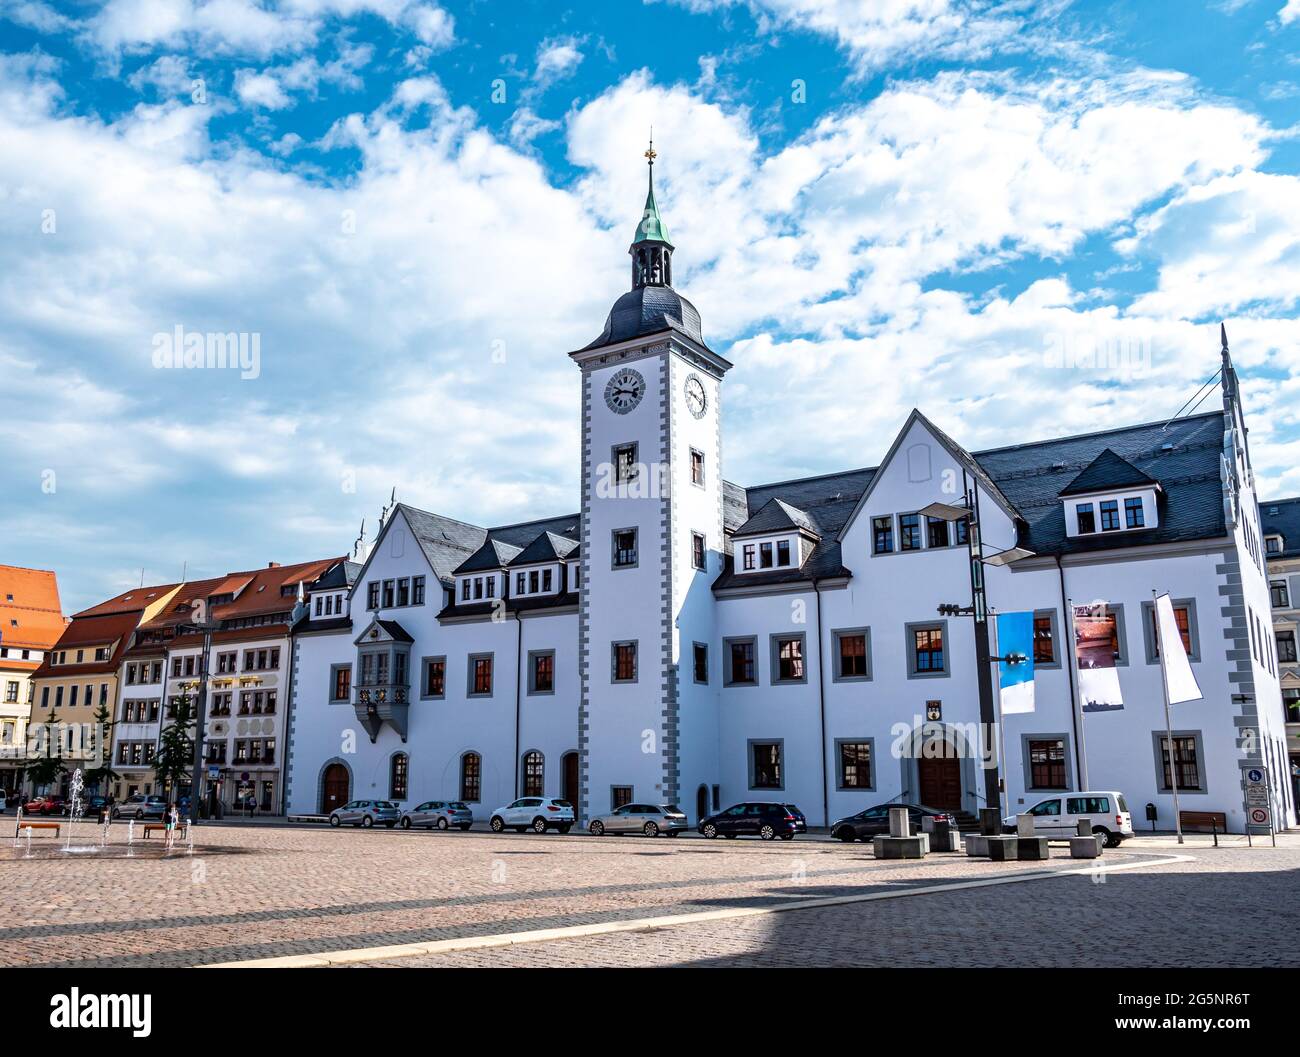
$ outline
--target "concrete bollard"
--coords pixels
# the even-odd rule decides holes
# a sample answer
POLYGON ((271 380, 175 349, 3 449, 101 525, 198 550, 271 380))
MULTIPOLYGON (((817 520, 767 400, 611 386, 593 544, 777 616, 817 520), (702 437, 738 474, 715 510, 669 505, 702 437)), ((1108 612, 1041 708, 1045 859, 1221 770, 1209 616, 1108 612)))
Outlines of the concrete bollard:
POLYGON ((1016 833, 1018 837, 1031 839, 1036 836, 1034 815, 1025 813, 1016 815, 1016 833))
POLYGON ((1016 861, 1019 857, 1020 838, 1016 836, 999 836, 986 837, 988 856, 992 861, 1016 861))
POLYGON ((966 852, 969 857, 988 857, 987 836, 972 833, 965 836, 965 846, 966 852))
POLYGON ((1070 837, 1070 850, 1071 858, 1078 859, 1094 859, 1101 856, 1104 842, 1099 836, 1089 835, 1078 835, 1070 837))
POLYGON ((887 859, 922 858, 929 852, 929 834, 922 833, 908 836, 876 836, 872 842, 873 853, 876 858, 887 859))
POLYGON ((894 838, 904 838, 912 836, 909 811, 906 807, 890 807, 889 812, 889 818, 890 836, 894 838))
POLYGON ((1090 818, 1082 818, 1077 821, 1076 832, 1077 836, 1091 836, 1093 831, 1092 823, 1090 818))
POLYGON ((994 808, 980 808, 979 813, 980 834, 984 836, 994 836, 1001 834, 1001 819, 999 811, 994 808))
POLYGON ((932 851, 941 851, 946 852, 961 851, 961 838, 955 827, 948 820, 936 819, 931 816, 925 816, 922 820, 922 830, 930 837, 930 847, 932 851))

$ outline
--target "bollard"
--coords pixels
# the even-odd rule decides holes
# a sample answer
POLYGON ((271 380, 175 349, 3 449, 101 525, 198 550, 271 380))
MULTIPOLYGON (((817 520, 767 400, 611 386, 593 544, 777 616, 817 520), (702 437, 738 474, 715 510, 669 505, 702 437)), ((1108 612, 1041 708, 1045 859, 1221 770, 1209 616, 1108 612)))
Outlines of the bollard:
POLYGON ((980 808, 979 813, 980 835, 987 836, 999 835, 1001 831, 1001 818, 998 810, 994 808, 980 808))
POLYGON ((1092 823, 1090 818, 1082 818, 1077 821, 1076 835, 1081 836, 1088 836, 1092 835, 1092 823))
POLYGON ((890 807, 889 814, 890 836, 894 838, 911 836, 910 816, 907 807, 890 807))
POLYGON ((1021 838, 1032 839, 1036 836, 1035 827, 1035 820, 1033 815, 1026 813, 1016 815, 1016 835, 1021 838))

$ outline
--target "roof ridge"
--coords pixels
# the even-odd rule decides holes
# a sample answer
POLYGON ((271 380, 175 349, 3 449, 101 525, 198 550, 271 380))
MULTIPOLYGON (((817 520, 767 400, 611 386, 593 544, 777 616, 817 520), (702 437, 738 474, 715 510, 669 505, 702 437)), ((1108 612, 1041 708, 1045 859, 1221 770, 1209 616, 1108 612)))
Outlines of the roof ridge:
POLYGON ((1119 433, 1129 432, 1153 427, 1170 425, 1174 422, 1186 422, 1194 419, 1223 418, 1223 411, 1210 411, 1186 416, 1179 419, 1163 421, 1153 421, 1109 428, 1110 429, 1078 433, 1040 440, 1023 442, 969 453, 976 457, 1020 449, 1089 438, 1101 437, 1119 433))

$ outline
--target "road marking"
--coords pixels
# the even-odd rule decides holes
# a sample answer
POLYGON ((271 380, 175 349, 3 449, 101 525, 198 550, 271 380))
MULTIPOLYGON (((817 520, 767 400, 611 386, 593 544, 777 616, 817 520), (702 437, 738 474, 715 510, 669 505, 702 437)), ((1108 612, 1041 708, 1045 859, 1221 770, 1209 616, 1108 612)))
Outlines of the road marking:
POLYGON ((971 881, 832 897, 798 900, 771 906, 695 912, 619 921, 434 941, 210 964, 203 968, 301 968, 324 967, 401 958, 577 938, 771 915, 785 912, 957 891, 1066 876, 1089 876, 1195 860, 1191 855, 1172 855, 1115 865, 1100 865, 1066 869, 1043 869, 971 881))

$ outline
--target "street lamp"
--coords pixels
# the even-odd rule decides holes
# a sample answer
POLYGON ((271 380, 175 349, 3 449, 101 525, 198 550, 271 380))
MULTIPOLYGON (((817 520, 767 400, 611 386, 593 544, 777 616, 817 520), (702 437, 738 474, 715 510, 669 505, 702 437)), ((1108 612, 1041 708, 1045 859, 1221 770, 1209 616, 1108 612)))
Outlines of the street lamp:
POLYGON ((199 793, 203 771, 203 744, 206 722, 205 712, 208 672, 208 661, 213 631, 217 630, 219 624, 203 621, 177 625, 177 633, 197 633, 203 635, 203 647, 199 665, 199 689, 195 713, 196 731, 194 743, 194 761, 192 774, 189 816, 191 822, 197 822, 199 793))
MULTIPOLYGON (((987 565, 1000 567, 1034 554, 1025 548, 1011 547, 986 556, 982 545, 978 487, 971 487, 967 472, 963 467, 963 500, 959 505, 936 501, 919 511, 923 515, 953 523, 965 522, 967 527, 966 537, 972 601, 968 608, 946 603, 938 607, 941 615, 970 615, 974 621, 980 718, 985 729, 990 731, 997 728, 998 719, 993 686, 991 665, 997 660, 1013 663, 1009 658, 994 658, 991 650, 983 567, 987 565)), ((999 751, 996 765, 984 771, 984 796, 986 806, 1001 805, 1003 785, 1000 773, 1003 753, 999 751)))

